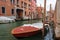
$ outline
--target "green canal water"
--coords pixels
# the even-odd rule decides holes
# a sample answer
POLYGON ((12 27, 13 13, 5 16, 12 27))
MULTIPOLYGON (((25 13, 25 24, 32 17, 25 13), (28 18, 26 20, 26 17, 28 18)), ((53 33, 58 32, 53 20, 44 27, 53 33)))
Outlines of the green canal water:
POLYGON ((16 27, 20 26, 24 24, 33 23, 39 22, 41 20, 34 20, 32 21, 20 21, 12 23, 4 24, 0 24, 0 40, 42 40, 40 36, 42 35, 38 34, 31 37, 23 38, 18 39, 14 37, 11 33, 11 30, 16 27))

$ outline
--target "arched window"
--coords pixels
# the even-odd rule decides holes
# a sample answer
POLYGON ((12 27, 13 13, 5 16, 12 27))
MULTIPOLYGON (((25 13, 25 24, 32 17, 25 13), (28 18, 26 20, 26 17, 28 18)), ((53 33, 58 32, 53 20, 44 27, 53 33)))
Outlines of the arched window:
POLYGON ((5 13, 5 7, 2 7, 2 13, 5 13))
POLYGON ((19 0, 17 0, 17 5, 19 2, 19 0))
POLYGON ((10 10, 12 11, 12 16, 14 13, 14 9, 10 10))

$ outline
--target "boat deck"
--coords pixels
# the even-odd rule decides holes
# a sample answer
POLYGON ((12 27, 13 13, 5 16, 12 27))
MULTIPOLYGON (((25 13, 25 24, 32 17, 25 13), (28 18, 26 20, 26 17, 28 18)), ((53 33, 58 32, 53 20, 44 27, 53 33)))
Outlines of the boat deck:
POLYGON ((12 33, 15 34, 21 33, 32 32, 37 30, 41 30, 39 29, 34 27, 28 26, 21 26, 19 27, 18 27, 14 29, 13 29, 12 33))

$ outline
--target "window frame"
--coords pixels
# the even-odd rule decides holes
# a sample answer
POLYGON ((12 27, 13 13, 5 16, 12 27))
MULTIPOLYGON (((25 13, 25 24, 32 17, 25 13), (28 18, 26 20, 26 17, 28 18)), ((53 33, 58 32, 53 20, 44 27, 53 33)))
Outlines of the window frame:
POLYGON ((14 15, 14 9, 11 9, 11 14, 14 15))
POLYGON ((5 14, 6 13, 6 9, 3 5, 1 8, 2 9, 2 13, 5 14))

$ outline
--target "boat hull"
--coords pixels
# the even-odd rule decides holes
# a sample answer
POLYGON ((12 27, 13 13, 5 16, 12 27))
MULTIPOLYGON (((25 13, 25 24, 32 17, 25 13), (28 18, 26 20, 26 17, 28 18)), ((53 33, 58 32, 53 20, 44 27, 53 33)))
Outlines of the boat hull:
POLYGON ((12 33, 13 36, 18 37, 29 37, 34 35, 40 32, 42 29, 35 28, 35 27, 26 26, 24 27, 20 27, 13 29, 11 33, 12 33), (22 30, 22 28, 23 28, 23 29, 22 30))
POLYGON ((16 37, 29 37, 37 34, 41 31, 39 30, 36 31, 24 33, 16 34, 12 34, 16 37))

